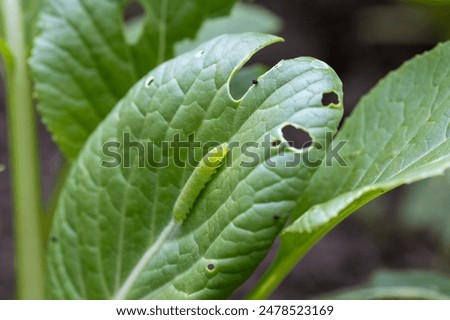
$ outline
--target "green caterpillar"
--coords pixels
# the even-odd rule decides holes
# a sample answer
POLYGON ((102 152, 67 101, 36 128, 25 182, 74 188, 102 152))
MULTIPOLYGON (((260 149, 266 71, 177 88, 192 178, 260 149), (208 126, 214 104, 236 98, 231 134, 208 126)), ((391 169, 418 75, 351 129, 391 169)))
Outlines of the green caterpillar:
POLYGON ((200 193, 211 179, 215 172, 221 165, 229 150, 228 145, 224 143, 214 148, 206 154, 196 167, 183 188, 175 203, 174 208, 175 222, 181 222, 186 219, 191 209, 198 197, 200 193))

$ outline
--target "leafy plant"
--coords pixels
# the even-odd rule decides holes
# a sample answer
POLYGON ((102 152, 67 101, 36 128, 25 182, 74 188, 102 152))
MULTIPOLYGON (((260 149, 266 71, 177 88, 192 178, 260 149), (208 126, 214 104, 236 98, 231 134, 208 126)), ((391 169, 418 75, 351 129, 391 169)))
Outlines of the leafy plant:
MULTIPOLYGON (((42 251, 47 250, 47 297, 62 299, 147 299, 226 298, 250 276, 280 234, 281 241, 278 256, 249 297, 266 298, 292 268, 315 243, 342 220, 369 201, 398 186, 443 173, 450 164, 449 120, 450 116, 450 43, 445 43, 407 63, 384 79, 361 101, 332 142, 343 113, 342 84, 335 72, 325 63, 308 57, 284 60, 257 78, 247 91, 238 84, 239 99, 230 93, 231 82, 254 53, 282 39, 256 32, 222 35, 197 45, 194 50, 175 56, 175 44, 184 39, 194 37, 205 19, 227 14, 234 1, 141 1, 146 13, 126 28, 122 16, 127 1, 85 0, 49 0, 42 10, 30 62, 40 112, 55 141, 69 160, 71 167, 59 196, 51 230, 47 236, 41 220, 33 112, 26 61, 30 19, 23 18, 26 2, 3 0, 5 44, 1 47, 7 71, 12 157, 15 168, 17 241, 24 244, 17 263, 25 269, 18 273, 21 286, 19 298, 42 297, 42 251), (303 148, 291 147, 282 132, 287 125, 307 132, 313 143, 303 148), (49 239, 47 246, 39 246, 41 235, 49 239), (24 134, 17 127, 19 123, 28 127, 24 134), (210 147, 223 146, 208 153, 210 147), (324 98, 335 98, 330 104, 324 98)), ((262 70, 246 69, 252 75, 262 70)))
POLYGON ((397 271, 380 270, 374 274, 366 285, 359 288, 355 288, 351 290, 345 290, 333 294, 325 295, 320 298, 329 299, 418 299, 428 299, 432 300, 443 299, 448 300, 450 297, 450 279, 446 276, 435 272, 417 271, 395 272, 397 271))

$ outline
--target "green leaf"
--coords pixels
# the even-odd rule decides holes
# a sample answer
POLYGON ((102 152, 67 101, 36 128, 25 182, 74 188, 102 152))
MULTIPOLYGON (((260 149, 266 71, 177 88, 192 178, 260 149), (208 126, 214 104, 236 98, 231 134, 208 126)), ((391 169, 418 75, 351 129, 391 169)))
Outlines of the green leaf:
POLYGON ((44 6, 45 2, 50 0, 21 0, 24 14, 25 34, 27 40, 28 48, 31 49, 32 45, 34 39, 37 34, 37 22, 42 9, 44 6))
POLYGON ((340 151, 341 161, 332 161, 331 151, 323 165, 317 170, 299 199, 299 204, 292 218, 292 223, 284 229, 281 235, 282 239, 278 257, 252 296, 266 295, 269 287, 273 289, 305 253, 330 230, 349 215, 369 201, 398 186, 441 174, 450 166, 450 132, 449 128, 450 108, 450 43, 446 43, 406 63, 398 70, 390 74, 362 99, 334 140, 334 145, 347 141, 345 145, 340 151))
POLYGON ((124 34, 123 12, 126 1, 88 0, 53 0, 48 2, 43 11, 39 21, 41 32, 36 39, 31 59, 31 64, 40 111, 44 122, 52 133, 55 140, 69 159, 74 159, 91 133, 137 80, 157 65, 173 56, 173 44, 183 39, 194 36, 205 19, 227 13, 235 1, 221 0, 170 0, 141 0, 146 13, 143 30, 135 43, 128 43, 124 34))
POLYGON ((450 277, 431 271, 392 271, 382 270, 374 273, 368 283, 363 286, 351 289, 347 289, 333 293, 324 295, 319 298, 324 299, 333 299, 342 300, 349 299, 353 300, 358 299, 411 299, 415 300, 420 299, 434 300, 441 299, 450 300, 450 277))
POLYGON ((94 132, 73 165, 60 199, 51 233, 52 240, 48 252, 48 289, 51 298, 101 299, 109 298, 152 299, 162 298, 181 299, 225 298, 247 279, 263 258, 294 208, 299 190, 304 187, 315 168, 306 168, 304 164, 287 165, 292 159, 324 156, 327 132, 335 132, 342 114, 342 104, 324 107, 321 102, 323 93, 333 91, 342 99, 341 82, 332 69, 324 63, 311 58, 299 58, 281 62, 259 78, 242 99, 234 100, 229 93, 230 80, 255 52, 281 39, 273 36, 250 33, 223 36, 207 42, 197 49, 161 65, 136 84, 94 132), (176 158, 177 152, 184 161, 192 154, 199 162, 204 152, 194 142, 211 146, 226 143, 229 151, 226 159, 214 174, 208 171, 205 179, 196 179, 200 185, 191 187, 187 184, 196 164, 186 166, 176 158), (271 141, 284 140, 281 129, 288 124, 301 128, 309 133, 315 144, 308 149, 296 150, 289 147, 270 147, 271 141), (192 197, 184 207, 193 207, 183 222, 174 221, 174 206, 181 193, 192 197), (188 141, 189 152, 180 148, 164 149, 164 141, 174 141, 178 134, 181 141, 188 141), (111 151, 106 143, 123 141, 126 133, 135 146, 131 150, 122 144, 111 151), (111 152, 115 150, 122 160, 120 165, 114 164, 102 146, 111 152), (167 165, 158 167, 150 160, 168 159, 167 165), (239 148, 245 142, 251 142, 254 147, 239 148), (144 158, 152 148, 154 156, 144 158), (137 142, 144 144, 138 154, 137 142), (184 187, 192 189, 181 192, 184 187))
POLYGON ((202 43, 220 35, 227 33, 232 33, 255 32, 275 34, 279 33, 282 27, 281 19, 273 13, 265 8, 255 4, 241 3, 237 3, 232 10, 228 17, 221 17, 207 20, 203 25, 194 40, 186 40, 182 41, 175 46, 176 55, 192 50, 197 47, 202 43))

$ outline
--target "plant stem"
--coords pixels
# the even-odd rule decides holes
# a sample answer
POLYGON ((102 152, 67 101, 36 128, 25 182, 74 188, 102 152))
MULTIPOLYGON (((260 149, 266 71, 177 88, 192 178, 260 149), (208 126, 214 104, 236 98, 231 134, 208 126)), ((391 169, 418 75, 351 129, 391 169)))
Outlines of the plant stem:
POLYGON ((302 258, 297 255, 289 256, 283 259, 280 259, 280 254, 279 252, 275 260, 264 274, 257 284, 247 296, 246 299, 256 300, 260 300, 267 299, 275 290, 295 266, 300 258, 302 258))
POLYGON ((12 185, 15 237, 15 257, 17 288, 16 294, 18 299, 42 299, 44 295, 44 266, 43 249, 41 237, 41 223, 42 205, 36 123, 36 119, 31 92, 31 83, 28 72, 27 61, 27 51, 21 6, 21 1, 15 0, 2 0, 2 7, 5 37, 14 58, 14 68, 7 71, 7 110, 8 115, 10 159, 12 179, 12 185))

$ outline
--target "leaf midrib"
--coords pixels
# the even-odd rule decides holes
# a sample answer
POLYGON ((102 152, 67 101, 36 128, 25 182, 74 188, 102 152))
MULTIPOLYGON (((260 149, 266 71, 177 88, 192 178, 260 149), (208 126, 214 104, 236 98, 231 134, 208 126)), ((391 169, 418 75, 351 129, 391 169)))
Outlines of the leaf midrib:
POLYGON ((172 217, 170 222, 166 227, 160 234, 157 240, 145 253, 136 265, 121 287, 117 292, 111 299, 117 300, 121 300, 125 299, 130 290, 145 268, 148 263, 154 256, 158 251, 166 242, 171 234, 176 230, 179 225, 175 221, 172 217))

